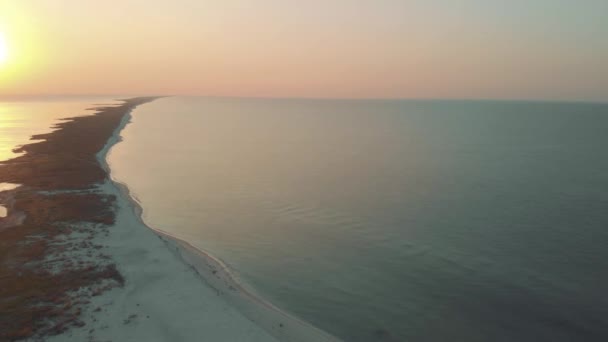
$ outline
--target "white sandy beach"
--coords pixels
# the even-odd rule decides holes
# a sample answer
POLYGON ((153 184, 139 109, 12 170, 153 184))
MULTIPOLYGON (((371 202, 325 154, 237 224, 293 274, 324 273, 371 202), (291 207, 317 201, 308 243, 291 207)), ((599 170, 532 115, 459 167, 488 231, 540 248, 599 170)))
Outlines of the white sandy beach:
MULTIPOLYGON (((125 287, 115 288, 100 295, 90 298, 91 303, 83 308, 82 315, 83 327, 71 329, 64 334, 49 338, 48 341, 247 341, 276 341, 276 339, 248 319, 218 295, 217 291, 205 284, 196 272, 168 249, 165 243, 155 233, 140 222, 129 202, 120 193, 114 182, 107 181, 99 188, 105 193, 117 195, 117 212, 116 223, 109 231, 109 235, 98 234, 94 242, 105 247, 105 252, 112 257, 119 271, 125 278, 125 287)), ((105 166, 105 157, 109 149, 118 139, 118 133, 122 126, 97 157, 105 166)))

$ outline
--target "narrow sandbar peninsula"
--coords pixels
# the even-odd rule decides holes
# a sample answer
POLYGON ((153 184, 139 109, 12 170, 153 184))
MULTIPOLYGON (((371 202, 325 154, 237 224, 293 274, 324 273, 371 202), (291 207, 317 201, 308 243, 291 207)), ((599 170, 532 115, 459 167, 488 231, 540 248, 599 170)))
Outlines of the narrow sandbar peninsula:
POLYGON ((13 340, 37 336, 42 337, 61 333, 73 326, 82 326, 81 306, 87 303, 87 297, 100 294, 109 289, 124 284, 124 279, 117 270, 110 256, 105 253, 102 247, 91 242, 96 235, 105 233, 115 219, 113 208, 115 198, 99 191, 96 187, 104 181, 106 175, 96 159, 96 153, 101 150, 126 113, 136 106, 154 99, 147 97, 126 100, 121 106, 100 108, 97 115, 67 119, 59 124, 53 133, 31 137, 37 141, 21 147, 16 151, 26 153, 0 165, 0 182, 16 184, 21 186, 4 187, 0 195, 0 203, 6 207, 6 216, 0 219, 0 278, 3 285, 0 289, 0 340, 13 340))
POLYGON ((118 106, 96 108, 96 115, 64 119, 53 133, 31 137, 35 141, 16 150, 25 153, 0 165, 0 204, 7 210, 0 223, 0 341, 33 340, 79 341, 88 340, 190 340, 206 337, 214 339, 266 341, 272 338, 221 300, 212 289, 204 285, 198 275, 171 253, 154 233, 139 223, 128 203, 113 185, 99 155, 107 152, 111 139, 118 140, 118 132, 127 122, 130 111, 156 97, 140 97, 126 100, 118 106))

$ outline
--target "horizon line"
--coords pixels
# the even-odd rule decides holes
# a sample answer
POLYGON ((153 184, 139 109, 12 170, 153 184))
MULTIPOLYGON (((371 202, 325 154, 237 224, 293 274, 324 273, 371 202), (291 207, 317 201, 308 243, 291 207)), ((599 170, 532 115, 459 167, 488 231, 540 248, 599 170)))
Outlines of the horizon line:
POLYGON ((311 100, 344 101, 448 101, 463 102, 467 101, 474 102, 515 102, 544 103, 601 104, 603 105, 608 104, 608 100, 574 99, 534 98, 479 98, 457 97, 334 97, 300 96, 263 96, 241 95, 213 95, 191 94, 151 94, 143 93, 121 94, 97 93, 80 93, 48 94, 0 94, 0 101, 12 99, 37 98, 84 97, 110 97, 116 100, 121 100, 136 97, 145 97, 149 96, 166 97, 190 97, 213 98, 236 99, 283 100, 311 100))

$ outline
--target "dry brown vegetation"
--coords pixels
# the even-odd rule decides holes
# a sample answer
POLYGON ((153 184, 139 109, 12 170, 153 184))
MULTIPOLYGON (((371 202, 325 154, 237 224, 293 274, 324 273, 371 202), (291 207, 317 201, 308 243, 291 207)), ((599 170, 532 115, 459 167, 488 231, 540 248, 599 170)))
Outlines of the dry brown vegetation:
POLYGON ((5 193, 0 198, 9 209, 9 217, 1 220, 9 221, 11 215, 25 214, 25 220, 18 226, 0 226, 0 341, 12 341, 27 338, 41 339, 45 336, 62 333, 71 327, 85 325, 80 319, 82 307, 88 303, 88 298, 125 283, 108 254, 104 254, 103 247, 94 243, 95 236, 107 233, 108 227, 114 223, 114 206, 115 198, 97 191, 95 187, 107 177, 96 157, 129 109, 154 98, 136 98, 128 100, 121 106, 102 108, 97 115, 75 118, 60 123, 57 131, 34 138, 46 140, 26 145, 17 150, 26 154, 9 161, 0 166, 0 182, 23 184, 20 188, 5 193))

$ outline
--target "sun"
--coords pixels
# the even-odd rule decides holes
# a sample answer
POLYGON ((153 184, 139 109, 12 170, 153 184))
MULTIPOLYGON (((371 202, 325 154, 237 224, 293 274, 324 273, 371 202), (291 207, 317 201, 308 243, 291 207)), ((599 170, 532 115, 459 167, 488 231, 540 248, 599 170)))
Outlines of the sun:
POLYGON ((6 40, 2 32, 0 32, 0 65, 4 64, 7 60, 9 55, 8 47, 6 41, 6 40))

